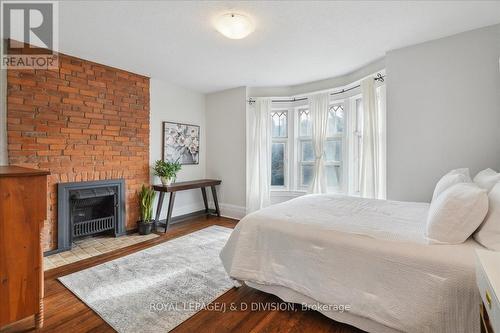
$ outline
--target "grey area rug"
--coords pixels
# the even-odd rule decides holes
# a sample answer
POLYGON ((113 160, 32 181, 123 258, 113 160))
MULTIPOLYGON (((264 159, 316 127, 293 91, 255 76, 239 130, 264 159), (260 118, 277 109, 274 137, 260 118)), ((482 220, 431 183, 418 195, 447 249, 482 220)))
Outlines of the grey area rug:
POLYGON ((235 285, 226 274, 218 255, 231 233, 232 229, 216 226, 212 226, 115 260, 59 278, 61 282, 99 315, 118 332, 167 332, 175 327, 200 310, 235 285))

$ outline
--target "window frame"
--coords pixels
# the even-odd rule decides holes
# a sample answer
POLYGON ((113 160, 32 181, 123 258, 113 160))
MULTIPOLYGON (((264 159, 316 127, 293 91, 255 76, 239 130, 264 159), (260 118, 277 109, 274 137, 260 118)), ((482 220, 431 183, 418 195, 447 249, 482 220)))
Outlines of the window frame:
MULTIPOLYGON (((291 131, 290 130, 292 127, 290 125, 291 120, 289 108, 272 108, 269 115, 271 123, 273 113, 278 112, 286 112, 287 116, 287 137, 273 137, 272 130, 271 131, 271 165, 272 163, 272 144, 276 143, 280 143, 284 144, 284 185, 270 185, 271 191, 287 191, 291 188, 289 183, 290 179, 290 169, 290 160, 289 156, 291 131)), ((272 173, 272 169, 270 172, 272 173)))
POLYGON ((302 185, 302 170, 303 166, 314 166, 314 161, 303 161, 302 156, 302 142, 312 142, 312 136, 300 136, 300 121, 299 119, 301 110, 308 109, 308 105, 302 105, 294 108, 294 120, 296 121, 297 125, 294 132, 294 138, 297 153, 296 157, 293 161, 293 164, 296 165, 296 173, 294 178, 296 185, 296 189, 300 191, 307 191, 309 185, 302 185))
POLYGON ((345 193, 346 185, 348 181, 347 177, 345 176, 346 172, 346 168, 349 161, 349 157, 348 152, 346 148, 346 140, 347 122, 346 99, 336 100, 330 102, 329 111, 333 106, 337 105, 341 105, 344 116, 344 124, 342 133, 327 137, 327 141, 337 141, 340 137, 341 143, 341 161, 327 161, 325 158, 325 166, 341 166, 341 173, 340 186, 336 187, 332 186, 328 186, 328 191, 335 193, 345 193))
MULTIPOLYGON (((303 153, 302 144, 306 142, 312 142, 312 136, 300 136, 300 123, 299 119, 301 110, 308 109, 308 106, 299 106, 295 108, 295 114, 294 118, 297 123, 296 131, 292 134, 297 138, 296 148, 298 152, 298 158, 294 159, 294 164, 297 164, 297 173, 295 177, 296 183, 296 189, 302 191, 307 191, 311 185, 306 185, 302 183, 302 168, 305 166, 314 166, 316 161, 303 161, 302 154, 303 153)), ((327 190, 330 193, 344 193, 345 185, 347 180, 345 176, 346 160, 347 153, 346 146, 346 127, 347 121, 344 119, 344 127, 342 133, 338 133, 331 136, 327 136, 326 141, 331 142, 341 141, 341 151, 342 161, 328 161, 325 159, 324 163, 325 167, 332 166, 340 166, 342 171, 341 173, 340 186, 328 186, 327 190)), ((329 112, 332 107, 339 105, 341 106, 344 113, 344 117, 346 117, 345 99, 335 100, 329 102, 329 112)))

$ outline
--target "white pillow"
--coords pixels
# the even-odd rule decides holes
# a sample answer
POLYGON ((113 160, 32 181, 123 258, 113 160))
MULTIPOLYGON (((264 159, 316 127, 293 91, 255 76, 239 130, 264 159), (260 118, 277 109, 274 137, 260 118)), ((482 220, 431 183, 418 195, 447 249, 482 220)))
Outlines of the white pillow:
POLYGON ((443 192, 450 187, 454 185, 459 183, 463 183, 472 182, 469 172, 469 168, 463 168, 459 169, 455 169, 449 172, 440 179, 436 185, 433 195, 432 200, 433 201, 443 192))
POLYGON ((500 251, 500 183, 496 183, 488 195, 489 199, 489 210, 487 215, 483 223, 478 230, 474 235, 474 239, 482 245, 486 247, 491 250, 500 251))
POLYGON ((463 243, 478 227, 482 222, 488 211, 488 199, 487 192, 479 187, 474 183, 460 183, 452 186, 439 195, 436 200, 431 203, 427 221, 426 232, 426 236, 430 243, 447 244, 456 244, 463 243))
POLYGON ((484 189, 488 191, 490 191, 496 183, 500 182, 500 174, 493 170, 489 168, 479 172, 474 178, 474 182, 479 186, 484 189))

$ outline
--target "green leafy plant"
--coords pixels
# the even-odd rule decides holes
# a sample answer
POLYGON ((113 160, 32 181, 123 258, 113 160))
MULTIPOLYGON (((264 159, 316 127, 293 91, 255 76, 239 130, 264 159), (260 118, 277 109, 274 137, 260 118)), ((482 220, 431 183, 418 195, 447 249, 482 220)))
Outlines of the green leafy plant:
POLYGON ((178 161, 178 160, 174 162, 166 162, 162 160, 156 160, 155 164, 153 169, 156 175, 167 179, 174 179, 176 176, 177 172, 181 170, 181 165, 178 161))
POLYGON ((140 201, 140 206, 141 218, 143 223, 151 223, 152 221, 152 209, 153 203, 156 193, 152 188, 143 184, 140 192, 138 192, 139 197, 140 201))

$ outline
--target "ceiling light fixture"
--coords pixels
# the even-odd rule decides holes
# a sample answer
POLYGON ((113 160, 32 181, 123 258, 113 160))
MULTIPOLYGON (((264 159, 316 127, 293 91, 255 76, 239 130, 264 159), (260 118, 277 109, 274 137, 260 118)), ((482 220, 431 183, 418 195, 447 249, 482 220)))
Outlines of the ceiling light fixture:
POLYGON ((232 39, 240 39, 244 38, 254 31, 254 25, 251 19, 247 16, 242 14, 232 13, 228 13, 219 16, 215 23, 216 30, 226 37, 232 39))

